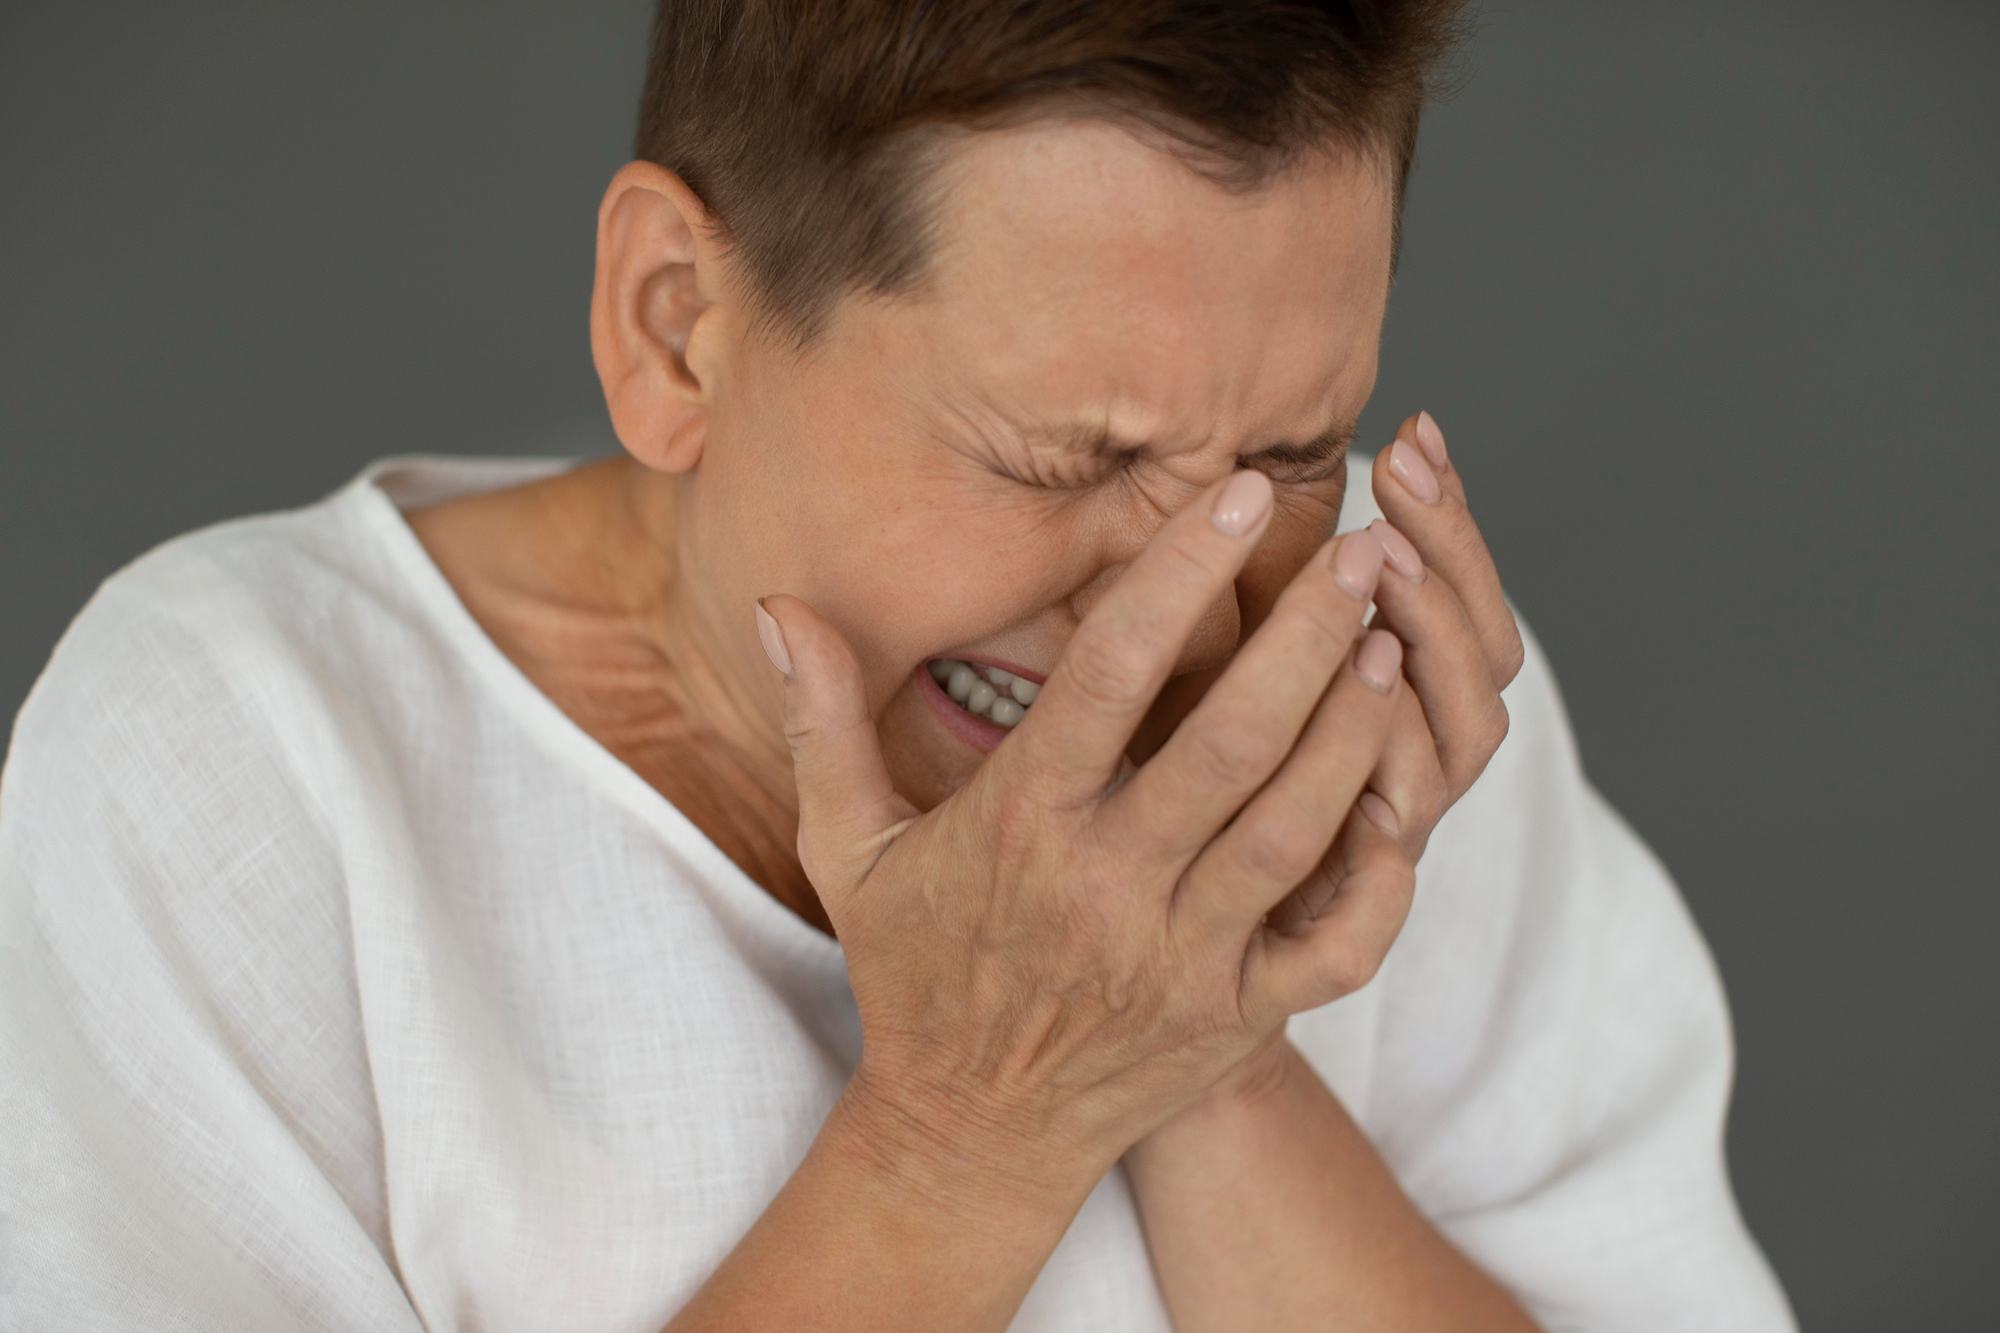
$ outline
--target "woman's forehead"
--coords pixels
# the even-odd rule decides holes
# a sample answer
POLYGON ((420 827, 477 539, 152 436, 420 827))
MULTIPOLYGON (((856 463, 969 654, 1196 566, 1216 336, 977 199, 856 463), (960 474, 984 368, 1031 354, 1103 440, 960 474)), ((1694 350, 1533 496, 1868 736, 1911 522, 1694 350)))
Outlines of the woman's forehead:
POLYGON ((1371 385, 1390 262, 1393 192, 1383 169, 1363 155, 1313 158, 1254 191, 1233 192, 1194 172, 1180 159, 1106 122, 1055 121, 967 135, 939 174, 938 245, 920 293, 875 306, 876 313, 903 327, 901 353, 1007 406, 1078 417, 1076 424, 1128 439, 1216 429, 1262 416, 1322 417, 1371 385))

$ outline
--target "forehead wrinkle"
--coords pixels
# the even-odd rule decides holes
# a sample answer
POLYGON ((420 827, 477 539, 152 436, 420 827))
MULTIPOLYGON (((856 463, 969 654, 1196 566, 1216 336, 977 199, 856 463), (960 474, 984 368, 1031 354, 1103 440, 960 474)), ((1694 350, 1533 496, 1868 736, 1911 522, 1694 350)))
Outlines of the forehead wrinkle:
POLYGON ((1329 360, 1310 370, 1292 354, 1293 370, 1276 383, 1266 383, 1258 371, 1286 358, 1285 352, 1262 346, 1241 357, 1167 355, 1100 365, 1095 375, 1055 366, 1014 366, 1026 379, 1011 374, 998 383, 961 381, 960 386, 1004 432, 1008 443, 1067 460, 1163 459, 1225 448, 1240 455, 1283 450, 1298 458, 1325 458, 1349 440, 1372 370, 1372 349, 1322 347, 1329 360))
POLYGON ((1328 419, 1358 409, 1373 358, 1348 345, 1379 320, 1388 246, 1373 244, 1384 181, 1370 179, 1358 193, 1348 170, 1294 172, 1251 199, 1222 198, 1211 182, 1188 179, 1185 165, 1117 151, 1121 136, 1099 132, 1052 134, 1046 125, 1032 132, 986 131, 970 136, 946 168, 945 227, 931 312, 977 315, 927 327, 929 353, 978 372, 955 374, 983 448, 1030 448, 1066 459, 1148 451, 1160 458, 1231 443, 1243 448, 1319 446, 1328 419), (1096 207, 1108 188, 1129 196, 1143 186, 1173 203, 1133 217, 1130 208, 1096 207), (1267 205, 1282 207, 1269 226, 1237 227, 1267 205), (1180 275, 1178 284, 1154 282, 1155 271, 1180 275), (1092 218, 1125 226, 1084 226, 1092 218))

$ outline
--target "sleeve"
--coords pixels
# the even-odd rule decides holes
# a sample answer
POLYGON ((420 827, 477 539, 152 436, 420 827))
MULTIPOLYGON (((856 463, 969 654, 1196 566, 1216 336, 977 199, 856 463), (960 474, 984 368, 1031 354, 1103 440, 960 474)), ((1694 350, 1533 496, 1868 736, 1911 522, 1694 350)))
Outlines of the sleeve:
POLYGON ((1532 639, 1523 671, 1506 694, 1513 728, 1485 775, 1439 826, 1422 866, 1410 922, 1383 969, 1374 1076, 1363 1121, 1413 1199, 1465 1251, 1507 1285, 1549 1330, 1782 1333, 1795 1325, 1780 1287, 1742 1221, 1728 1181, 1722 1138, 1734 1056, 1720 977, 1666 871, 1584 778, 1549 667, 1532 639))
POLYGON ((130 570, 108 583, 71 628, 17 720, 0 787, 0 1327, 60 1330, 419 1329, 397 1277, 388 1236, 381 1158, 337 847, 258 711, 256 634, 212 595, 199 633, 181 607, 130 570))

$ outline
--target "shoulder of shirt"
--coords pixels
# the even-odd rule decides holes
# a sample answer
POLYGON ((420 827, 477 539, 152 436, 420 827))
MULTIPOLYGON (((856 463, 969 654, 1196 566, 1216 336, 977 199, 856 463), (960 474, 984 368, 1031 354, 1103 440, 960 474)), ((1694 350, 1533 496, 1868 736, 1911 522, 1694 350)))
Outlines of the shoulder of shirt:
POLYGON ((397 510, 468 492, 544 476, 566 464, 562 460, 409 456, 379 459, 338 490, 309 506, 224 521, 174 538, 148 552, 107 579, 73 623, 66 640, 106 623, 173 622, 188 628, 309 632, 330 617, 364 608, 382 611, 406 609, 444 586, 397 510))
MULTIPOLYGON (((225 521, 167 541, 108 578, 67 629, 16 719, 8 767, 42 724, 69 732, 80 715, 111 722, 175 697, 176 682, 198 679, 258 704, 280 677, 318 693, 366 690, 395 675, 411 643, 435 644, 466 628, 455 619, 455 598, 399 515, 397 507, 546 474, 563 464, 552 460, 388 458, 372 464, 345 486, 320 501, 300 508, 225 521)), ((287 702, 297 704, 299 689, 288 689, 287 702)))
POLYGON ((412 572, 432 572, 397 509, 545 474, 553 468, 549 460, 392 457, 372 463, 341 489, 305 507, 224 521, 168 540, 110 577, 77 620, 149 613, 192 624, 225 612, 278 625, 303 625, 349 603, 330 604, 318 595, 340 590, 378 604, 406 604, 412 600, 412 572))

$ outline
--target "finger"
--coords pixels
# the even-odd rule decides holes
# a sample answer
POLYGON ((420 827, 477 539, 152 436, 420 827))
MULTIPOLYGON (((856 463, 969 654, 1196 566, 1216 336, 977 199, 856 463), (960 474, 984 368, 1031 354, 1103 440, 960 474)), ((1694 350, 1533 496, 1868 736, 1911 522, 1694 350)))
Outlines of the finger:
POLYGON ((868 709, 862 673, 852 651, 838 631, 798 598, 780 594, 761 599, 754 610, 758 632, 767 655, 785 678, 785 734, 792 753, 799 804, 799 853, 804 870, 837 923, 842 895, 864 876, 893 832, 919 813, 894 789, 881 753, 875 722, 868 709))
POLYGON ((1321 702, 1298 745, 1273 778, 1199 856, 1183 878, 1174 902, 1174 920, 1192 933, 1222 932, 1240 937, 1316 870, 1378 763, 1400 688, 1400 644, 1388 631, 1372 630, 1366 635, 1321 702))
POLYGON ((1376 590, 1377 622, 1393 630, 1406 646, 1403 670, 1420 700, 1452 801, 1470 787, 1506 735, 1509 718, 1484 647, 1455 589, 1444 578, 1428 576, 1413 546, 1383 519, 1370 526, 1384 548, 1388 567, 1376 590))
POLYGON ((1417 546, 1426 565, 1453 586, 1481 643, 1495 688, 1504 688, 1518 671, 1524 657, 1521 640, 1488 549, 1470 513, 1461 476, 1450 464, 1441 432, 1427 412, 1405 419, 1391 445, 1377 454, 1371 476, 1374 498, 1386 517, 1417 546))
MULTIPOLYGON (((1383 802, 1405 850, 1413 861, 1421 860, 1428 838, 1452 800, 1424 708, 1413 687, 1398 691, 1395 710, 1378 764, 1369 778, 1361 800, 1375 799, 1383 802)), ((1406 664, 1410 650, 1405 646, 1406 664)))
POLYGON ((1053 803, 1075 807, 1098 801, 1116 774, 1126 746, 1204 614, 1226 593, 1267 525, 1272 503, 1271 482, 1262 473, 1246 469, 1215 485, 1171 518, 1082 620, 1027 715, 993 756, 1008 779, 1039 784, 1053 803))
POLYGON ((1381 575, 1383 549, 1376 535, 1363 530, 1334 540, 1302 568, 1280 596, 1265 621, 1165 743, 1103 809, 1099 823, 1112 843, 1177 867, 1206 845, 1285 760, 1362 631, 1362 617, 1381 575))
POLYGON ((1372 980, 1406 920, 1415 888, 1414 865, 1396 837, 1358 810, 1347 820, 1321 874, 1318 893, 1300 896, 1301 908, 1282 924, 1261 928, 1246 954, 1241 1004, 1246 1016, 1263 1021, 1315 1008, 1354 992, 1372 980))

